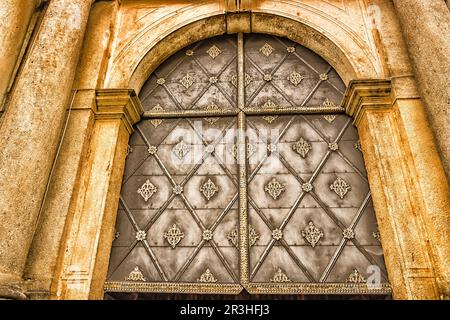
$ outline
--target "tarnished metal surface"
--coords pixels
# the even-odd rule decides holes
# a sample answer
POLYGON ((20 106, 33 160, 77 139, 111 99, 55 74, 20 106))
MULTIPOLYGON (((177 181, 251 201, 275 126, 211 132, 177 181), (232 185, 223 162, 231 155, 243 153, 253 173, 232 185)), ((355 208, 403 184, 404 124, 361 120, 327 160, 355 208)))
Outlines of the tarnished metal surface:
POLYGON ((250 250, 250 277, 253 282, 270 282, 279 269, 287 276, 290 282, 345 282, 350 274, 356 269, 365 276, 368 265, 378 265, 386 282, 382 251, 379 241, 373 236, 377 229, 361 152, 357 148, 357 133, 349 118, 343 115, 337 116, 331 124, 322 115, 297 115, 295 116, 280 116, 271 124, 258 117, 248 117, 248 126, 257 130, 260 141, 253 144, 257 150, 253 157, 261 156, 250 163, 248 183, 250 223, 260 235, 260 239, 250 250), (262 132, 269 127, 280 126, 279 133, 267 138, 262 132), (275 229, 282 231, 279 239, 272 234, 275 229), (343 237, 345 229, 347 238, 343 237), (270 152, 268 146, 275 151, 270 152))
MULTIPOLYGON (((306 115, 269 115, 265 117, 248 117, 247 126, 255 130, 254 146, 257 151, 250 159, 248 178, 249 222, 261 236, 256 244, 250 248, 250 282, 275 283, 305 283, 345 283, 352 280, 351 275, 356 272, 366 279, 368 266, 380 267, 381 282, 387 281, 380 243, 373 236, 377 230, 362 154, 358 148, 358 134, 350 118, 344 115, 306 115)), ((282 39, 251 34, 245 43, 246 71, 254 80, 246 92, 246 104, 247 108, 282 107, 303 107, 323 105, 333 107, 340 104, 345 87, 333 69, 323 60, 309 50, 282 39)))
POLYGON ((267 36, 239 34, 208 39, 189 47, 164 62, 149 79, 140 95, 146 114, 130 140, 117 220, 117 231, 112 251, 106 291, 214 293, 236 294, 243 288, 252 293, 305 293, 344 294, 389 293, 389 288, 365 169, 356 129, 339 107, 345 87, 331 66, 314 53, 285 39, 267 36), (368 288, 366 280, 370 277, 383 283, 378 287, 368 288))
POLYGON ((136 125, 136 131, 130 142, 131 149, 128 155, 117 221, 117 238, 114 242, 110 266, 110 280, 120 281, 126 279, 131 271, 138 267, 146 280, 160 282, 237 283, 238 273, 238 263, 237 252, 227 239, 228 230, 233 229, 238 218, 237 205, 238 194, 236 172, 236 164, 229 161, 233 157, 225 147, 225 137, 199 130, 200 126, 217 129, 222 132, 236 127, 235 118, 219 118, 212 126, 204 119, 195 120, 185 119, 165 119, 155 128, 149 120, 136 125), (137 239, 137 233, 141 230, 145 233, 142 240, 137 239))
POLYGON ((140 97, 145 111, 195 110, 209 110, 217 108, 224 110, 236 109, 237 95, 237 53, 235 36, 225 36, 205 40, 189 47, 177 53, 164 62, 150 77, 141 91, 140 97))

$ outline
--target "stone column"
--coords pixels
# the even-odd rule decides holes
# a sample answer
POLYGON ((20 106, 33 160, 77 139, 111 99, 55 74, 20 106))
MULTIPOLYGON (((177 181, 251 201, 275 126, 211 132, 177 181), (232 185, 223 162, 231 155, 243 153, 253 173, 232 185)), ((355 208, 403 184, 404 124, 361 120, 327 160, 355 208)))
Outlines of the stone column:
POLYGON ((79 180, 78 178, 83 166, 88 151, 94 123, 94 114, 97 109, 96 98, 96 88, 103 88, 103 81, 105 72, 109 59, 108 53, 113 39, 111 30, 115 25, 118 3, 111 1, 99 1, 92 6, 86 31, 81 55, 75 77, 74 86, 77 90, 71 109, 66 128, 64 138, 52 176, 33 241, 29 252, 24 275, 26 291, 29 299, 48 299, 51 295, 50 290, 58 258, 60 245, 72 200, 76 197, 76 192, 79 180))
POLYGON ((51 299, 73 299, 82 300, 103 298, 103 287, 106 277, 113 237, 127 147, 133 124, 138 122, 143 111, 139 100, 134 91, 123 89, 106 89, 97 91, 97 103, 98 109, 88 152, 88 156, 83 163, 75 198, 69 210, 70 214, 66 223, 65 236, 61 245, 59 262, 51 292, 56 294, 51 299))
POLYGON ((0 115, 3 110, 2 106, 4 101, 6 91, 7 91, 13 73, 27 33, 29 24, 36 7, 34 3, 41 1, 5 0, 0 1, 0 75, 0 115))
POLYGON ((52 0, 49 4, 40 26, 40 31, 35 40, 10 98, 7 110, 3 116, 0 132, 0 283, 3 287, 20 282, 29 249, 34 233, 50 172, 54 159, 71 90, 92 0, 52 0))
POLYGON ((444 1, 438 0, 393 0, 400 21, 403 33, 413 65, 420 92, 425 104, 428 117, 432 125, 432 129, 440 151, 447 177, 450 182, 450 131, 448 127, 450 123, 450 26, 450 12, 444 1))
POLYGON ((450 216, 450 193, 443 167, 433 141, 421 100, 416 97, 408 98, 401 86, 393 85, 387 80, 362 80, 350 82, 344 101, 347 114, 354 117, 359 134, 369 180, 389 278, 395 299, 439 299, 448 295, 449 285, 449 265, 450 251, 448 247, 450 216))
POLYGON ((442 165, 437 161, 439 157, 433 137, 425 111, 423 102, 417 88, 417 79, 414 75, 414 71, 408 51, 394 5, 391 1, 377 0, 372 3, 380 8, 381 15, 376 26, 380 41, 379 52, 385 53, 382 60, 386 62, 387 74, 392 80, 392 88, 395 101, 393 110, 401 133, 402 141, 408 144, 408 152, 413 160, 413 165, 409 167, 416 171, 410 176, 417 187, 413 194, 419 194, 426 209, 416 209, 423 222, 429 243, 428 248, 432 262, 436 271, 436 277, 441 294, 445 296, 450 288, 450 257, 448 245, 450 218, 450 211, 448 207, 449 200, 445 193, 447 183, 441 169, 442 165))

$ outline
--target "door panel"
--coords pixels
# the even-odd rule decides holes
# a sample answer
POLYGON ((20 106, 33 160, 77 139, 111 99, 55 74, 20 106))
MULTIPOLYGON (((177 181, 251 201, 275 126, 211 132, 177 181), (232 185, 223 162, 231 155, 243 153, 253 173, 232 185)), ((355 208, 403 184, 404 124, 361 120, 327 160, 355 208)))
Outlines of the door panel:
POLYGON ((330 124, 322 115, 297 115, 290 117, 279 117, 269 124, 257 117, 248 117, 247 125, 256 131, 261 144, 266 143, 267 153, 258 164, 250 167, 248 182, 249 222, 260 235, 260 239, 250 250, 250 282, 282 283, 288 288, 291 283, 346 283, 352 274, 364 274, 369 266, 379 267, 383 283, 387 281, 380 243, 372 236, 377 232, 375 219, 365 170, 357 167, 363 162, 361 153, 356 147, 358 140, 357 134, 351 123, 351 119, 344 115, 337 115, 335 120, 330 124), (280 131, 270 138, 258 131, 272 126, 280 131))
POLYGON ((127 159, 117 220, 117 231, 112 250, 108 282, 137 281, 145 283, 144 287, 151 291, 155 286, 164 291, 165 283, 194 283, 205 284, 204 288, 205 292, 219 288, 219 284, 236 284, 227 288, 239 292, 238 278, 239 274, 238 250, 227 240, 227 233, 234 228, 238 219, 237 203, 238 195, 236 184, 236 163, 230 160, 233 156, 227 155, 226 131, 236 128, 236 119, 231 117, 219 119, 212 124, 205 119, 164 119, 156 128, 149 119, 136 125, 136 132, 130 142, 131 146, 127 159), (216 130, 214 135, 209 134, 207 130, 199 130, 201 126, 216 130))

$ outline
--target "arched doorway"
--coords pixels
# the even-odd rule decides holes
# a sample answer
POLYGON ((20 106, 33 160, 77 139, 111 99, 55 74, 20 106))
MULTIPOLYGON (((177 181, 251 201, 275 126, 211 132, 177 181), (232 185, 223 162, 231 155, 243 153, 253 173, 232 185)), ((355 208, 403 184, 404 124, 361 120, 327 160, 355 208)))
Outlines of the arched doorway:
POLYGON ((315 53, 284 38, 253 34, 246 35, 239 34, 210 38, 192 45, 169 58, 150 77, 139 94, 145 113, 130 139, 115 232, 105 292, 180 293, 238 294, 243 289, 252 294, 354 294, 390 294, 363 158, 359 148, 357 131, 339 105, 346 87, 333 68, 315 53))

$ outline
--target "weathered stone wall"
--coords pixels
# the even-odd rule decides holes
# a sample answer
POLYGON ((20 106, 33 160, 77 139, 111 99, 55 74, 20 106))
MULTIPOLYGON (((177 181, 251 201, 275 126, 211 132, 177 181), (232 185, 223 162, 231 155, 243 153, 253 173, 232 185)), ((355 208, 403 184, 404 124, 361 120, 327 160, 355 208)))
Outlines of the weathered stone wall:
POLYGON ((0 117, 3 111, 3 107, 6 94, 14 78, 13 74, 17 70, 18 64, 18 59, 21 53, 23 53, 24 41, 26 37, 29 30, 29 25, 36 8, 40 1, 34 0, 28 2, 20 0, 4 0, 0 7, 0 74, 2 75, 0 78, 0 117))
POLYGON ((448 178, 450 176, 450 131, 448 127, 450 120, 450 79, 448 75, 450 71, 450 11, 443 1, 415 0, 395 0, 394 3, 401 25, 418 83, 419 90, 426 106, 427 113, 431 123, 448 178))
POLYGON ((6 111, 2 117, 0 132, 0 280, 0 286, 6 287, 10 284, 21 282, 28 253, 41 212, 42 203, 58 146, 78 60, 92 0, 51 0, 40 25, 40 29, 29 52, 9 97, 6 111))

